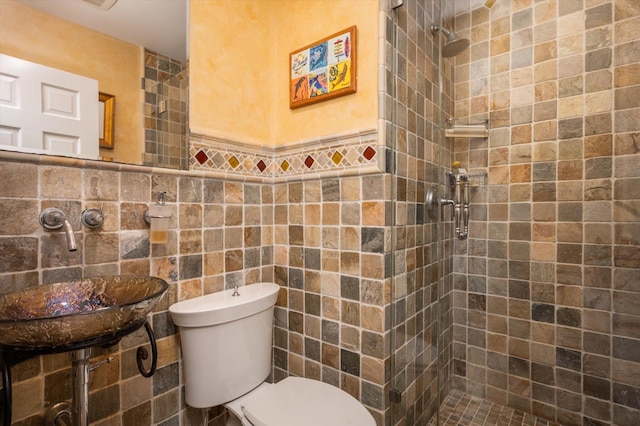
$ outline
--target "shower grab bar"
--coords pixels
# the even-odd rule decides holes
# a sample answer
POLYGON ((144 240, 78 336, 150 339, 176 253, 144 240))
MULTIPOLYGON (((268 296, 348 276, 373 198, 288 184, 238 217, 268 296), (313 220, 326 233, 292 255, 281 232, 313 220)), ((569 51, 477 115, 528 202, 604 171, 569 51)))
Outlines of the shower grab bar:
POLYGON ((439 211, 448 205, 452 205, 451 219, 453 219, 455 236, 460 240, 466 240, 468 237, 470 216, 469 177, 467 173, 464 169, 458 169, 457 173, 449 173, 449 182, 453 189, 453 199, 445 198, 439 198, 437 186, 433 186, 428 189, 425 202, 427 215, 433 220, 438 220, 442 213, 439 211))
POLYGON ((464 227, 462 232, 460 236, 457 236, 458 238, 463 240, 467 238, 468 234, 469 224, 469 208, 470 204, 469 197, 469 182, 468 175, 465 173, 461 175, 461 181, 464 187, 462 190, 463 194, 462 207, 462 223, 464 227))
POLYGON ((469 193, 468 176, 465 171, 462 170, 455 175, 454 209, 454 218, 455 234, 458 239, 465 240, 468 235, 469 211, 469 193))

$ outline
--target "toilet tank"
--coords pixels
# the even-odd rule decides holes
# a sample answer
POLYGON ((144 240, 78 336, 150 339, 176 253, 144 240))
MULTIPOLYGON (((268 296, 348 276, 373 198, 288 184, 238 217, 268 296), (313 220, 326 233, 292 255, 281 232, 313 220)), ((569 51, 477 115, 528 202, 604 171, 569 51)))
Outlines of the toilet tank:
POLYGON ((239 296, 232 296, 234 290, 227 290, 179 302, 170 306, 169 311, 173 321, 179 327, 183 364, 186 402, 190 407, 205 408, 220 405, 235 399, 260 385, 268 377, 271 367, 271 363, 274 308, 280 286, 273 283, 258 283, 238 288, 239 296))

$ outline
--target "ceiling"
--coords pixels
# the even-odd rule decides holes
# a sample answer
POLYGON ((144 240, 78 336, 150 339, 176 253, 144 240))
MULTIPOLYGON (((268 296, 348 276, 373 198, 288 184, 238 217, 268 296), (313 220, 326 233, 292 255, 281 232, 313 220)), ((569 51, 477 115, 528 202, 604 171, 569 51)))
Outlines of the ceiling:
POLYGON ((19 2, 114 37, 149 49, 178 60, 184 61, 188 58, 187 43, 188 0, 118 0, 110 10, 103 10, 96 6, 92 5, 97 0, 17 0, 19 2))

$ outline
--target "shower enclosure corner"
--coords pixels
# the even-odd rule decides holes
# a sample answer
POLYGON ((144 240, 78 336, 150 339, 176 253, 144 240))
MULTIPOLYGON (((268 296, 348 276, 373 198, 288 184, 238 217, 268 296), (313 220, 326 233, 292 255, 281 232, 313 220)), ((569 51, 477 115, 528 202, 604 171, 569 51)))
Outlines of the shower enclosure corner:
POLYGON ((387 72, 391 76, 387 90, 393 100, 390 116, 395 164, 392 171, 393 190, 392 261, 391 339, 389 415, 391 425, 418 425, 437 424, 441 399, 450 391, 453 365, 453 314, 452 291, 454 283, 452 252, 453 222, 449 208, 438 206, 434 213, 426 210, 426 198, 431 189, 444 198, 453 198, 449 180, 453 158, 450 143, 444 134, 446 120, 453 115, 453 71, 451 63, 442 56, 455 56, 467 48, 469 42, 458 37, 450 28, 452 23, 444 21, 442 16, 452 16, 451 3, 438 0, 391 1, 387 10, 386 44, 393 55, 388 55, 387 72))

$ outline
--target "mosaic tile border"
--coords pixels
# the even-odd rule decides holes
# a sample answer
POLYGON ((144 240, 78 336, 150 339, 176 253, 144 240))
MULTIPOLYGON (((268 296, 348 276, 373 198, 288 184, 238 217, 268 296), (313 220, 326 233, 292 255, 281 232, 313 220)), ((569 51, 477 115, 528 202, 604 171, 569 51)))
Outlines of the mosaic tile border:
POLYGON ((247 178, 285 180, 324 176, 328 174, 340 175, 384 171, 385 151, 379 144, 378 130, 374 129, 300 142, 282 147, 254 147, 234 141, 208 136, 192 134, 189 149, 189 170, 221 174, 228 178, 241 176, 247 178))

